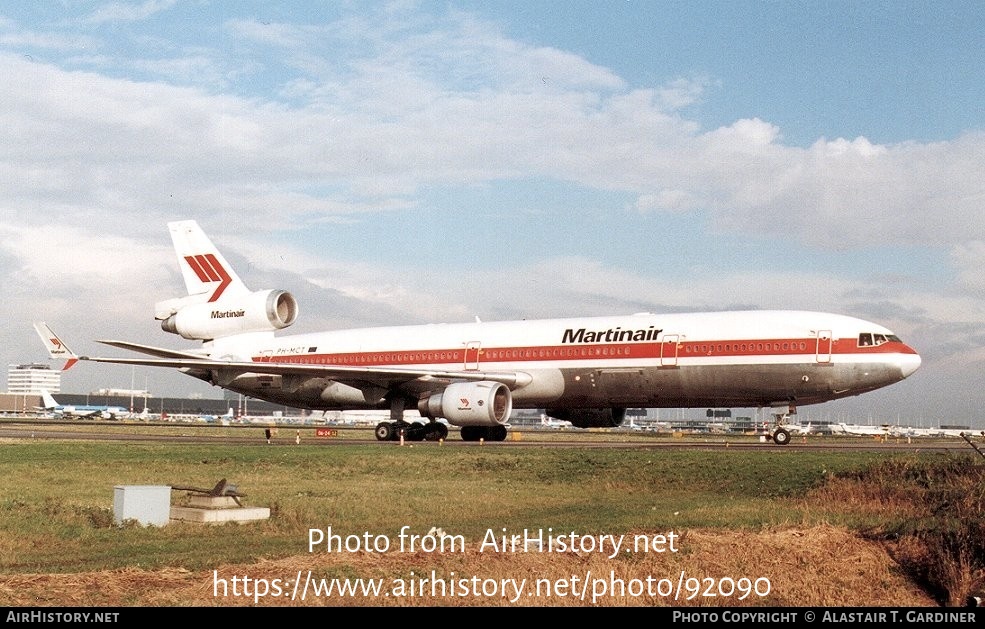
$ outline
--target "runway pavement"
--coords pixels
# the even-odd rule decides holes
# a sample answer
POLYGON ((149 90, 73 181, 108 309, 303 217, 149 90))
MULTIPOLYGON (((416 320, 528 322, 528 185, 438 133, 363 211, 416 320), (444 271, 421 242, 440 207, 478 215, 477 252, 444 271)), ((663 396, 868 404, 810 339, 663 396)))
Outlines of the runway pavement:
MULTIPOLYGON (((18 440, 75 440, 141 443, 218 444, 272 447, 370 445, 381 447, 474 447, 519 448, 539 447, 660 449, 669 448, 734 449, 770 451, 813 450, 840 450, 902 452, 975 452, 962 438, 936 438, 815 436, 795 437, 787 446, 764 442, 754 435, 692 434, 679 436, 625 431, 549 431, 514 429, 505 442, 464 442, 455 433, 443 442, 378 442, 369 427, 278 426, 268 445, 264 425, 214 426, 190 424, 146 424, 107 422, 72 422, 45 420, 9 420, 0 421, 0 439, 18 440)), ((985 439, 979 436, 972 439, 980 449, 985 449, 985 439)))

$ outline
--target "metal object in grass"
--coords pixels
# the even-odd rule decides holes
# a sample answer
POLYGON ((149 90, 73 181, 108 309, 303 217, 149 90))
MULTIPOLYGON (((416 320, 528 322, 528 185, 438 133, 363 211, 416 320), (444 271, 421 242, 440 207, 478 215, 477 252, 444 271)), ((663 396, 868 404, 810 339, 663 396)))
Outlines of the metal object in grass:
MULTIPOLYGON (((970 436, 966 433, 962 432, 960 436, 985 459, 985 450, 979 447, 971 440, 970 436)), ((983 431, 981 436, 985 437, 985 431, 983 431)))
POLYGON ((191 492, 201 494, 208 497, 231 497, 235 501, 237 505, 242 506, 239 498, 246 496, 237 491, 237 486, 228 483, 226 478, 222 478, 214 487, 210 489, 191 487, 172 486, 172 489, 191 492))

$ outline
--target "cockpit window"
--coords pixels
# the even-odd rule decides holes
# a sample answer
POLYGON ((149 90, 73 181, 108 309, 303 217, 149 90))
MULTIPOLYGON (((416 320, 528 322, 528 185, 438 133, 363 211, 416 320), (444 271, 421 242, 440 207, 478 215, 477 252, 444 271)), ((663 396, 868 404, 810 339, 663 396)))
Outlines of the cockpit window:
POLYGON ((859 347, 863 347, 878 346, 891 341, 896 342, 900 342, 900 340, 897 336, 890 334, 889 335, 880 333, 860 333, 858 340, 859 347))

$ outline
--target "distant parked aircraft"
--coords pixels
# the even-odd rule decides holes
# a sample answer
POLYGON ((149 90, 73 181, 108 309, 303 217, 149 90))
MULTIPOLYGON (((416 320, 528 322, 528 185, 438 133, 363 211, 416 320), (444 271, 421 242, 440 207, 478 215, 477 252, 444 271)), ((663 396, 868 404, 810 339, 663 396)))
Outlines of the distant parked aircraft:
POLYGON ((43 389, 41 393, 43 402, 43 406, 38 409, 51 413, 57 417, 82 418, 90 418, 99 417, 105 419, 118 419, 128 415, 129 411, 123 407, 102 405, 63 405, 56 401, 49 391, 43 389))
POLYGON ((783 424, 782 427, 793 435, 804 435, 813 434, 814 430, 810 421, 806 425, 800 424, 783 424))
POLYGON ((837 430, 832 426, 832 432, 859 436, 875 436, 888 435, 890 426, 886 424, 878 426, 853 424, 837 423, 837 430))

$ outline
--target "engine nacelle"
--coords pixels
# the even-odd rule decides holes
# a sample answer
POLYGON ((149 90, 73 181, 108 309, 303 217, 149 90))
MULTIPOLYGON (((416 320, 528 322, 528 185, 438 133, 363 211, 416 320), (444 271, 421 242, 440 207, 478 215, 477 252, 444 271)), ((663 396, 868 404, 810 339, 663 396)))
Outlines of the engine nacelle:
POLYGON ((288 327, 296 320, 298 309, 296 300, 289 292, 282 290, 265 290, 251 293, 242 298, 222 300, 218 302, 193 304, 185 306, 162 321, 161 328, 168 332, 178 334, 187 339, 194 340, 210 340, 218 337, 253 332, 273 331, 288 327))
POLYGON ((603 409, 547 409, 546 414, 556 419, 571 422, 575 427, 582 428, 605 427, 616 427, 622 424, 626 415, 626 408, 605 408, 603 409))
POLYGON ((512 396, 509 388, 501 383, 489 381, 481 381, 473 383, 455 383, 448 386, 440 393, 434 394, 420 401, 418 407, 423 416, 433 418, 444 418, 454 426, 492 426, 503 425, 508 422, 512 409, 512 396))

